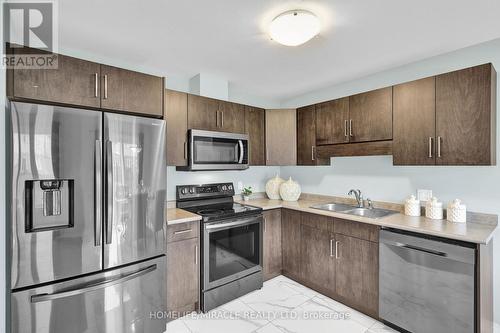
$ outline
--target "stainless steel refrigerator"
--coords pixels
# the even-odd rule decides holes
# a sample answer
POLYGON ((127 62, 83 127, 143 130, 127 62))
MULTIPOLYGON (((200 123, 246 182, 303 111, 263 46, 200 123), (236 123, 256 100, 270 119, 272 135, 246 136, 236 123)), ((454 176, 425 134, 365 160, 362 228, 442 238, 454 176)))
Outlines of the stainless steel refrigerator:
POLYGON ((164 332, 166 303, 164 205, 166 194, 165 125, 163 120, 95 111, 17 102, 11 102, 9 113, 11 126, 9 155, 10 159, 11 272, 11 332, 21 333, 144 332, 164 332))

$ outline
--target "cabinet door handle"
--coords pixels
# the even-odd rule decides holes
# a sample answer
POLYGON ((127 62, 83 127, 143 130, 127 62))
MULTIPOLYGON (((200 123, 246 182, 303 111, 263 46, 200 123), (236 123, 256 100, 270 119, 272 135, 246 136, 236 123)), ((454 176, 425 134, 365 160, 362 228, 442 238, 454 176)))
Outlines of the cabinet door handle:
POLYGON ((333 251, 333 244, 334 240, 332 239, 330 239, 330 257, 333 257, 334 256, 333 251))
POLYGON ((339 251, 339 241, 336 241, 335 244, 335 258, 338 259, 340 258, 339 251))
POLYGON ((439 135, 437 138, 437 157, 440 158, 441 156, 441 138, 439 135))
POLYGON ((102 98, 107 99, 108 97, 108 76, 106 73, 104 76, 104 97, 102 98))
POLYGON ((184 145, 184 159, 187 160, 187 143, 185 140, 184 145))
POLYGON ((265 217, 263 220, 263 228, 264 234, 266 231, 266 224, 267 220, 265 217))
POLYGON ((344 122, 344 135, 347 141, 348 139, 348 121, 347 118, 344 122))
POLYGON ((223 129, 224 125, 224 111, 221 111, 221 126, 223 129))
POLYGON ((219 112, 221 111, 217 110, 216 113, 216 127, 219 128, 219 112))
POLYGON ((186 230, 174 231, 174 234, 177 235, 191 232, 193 230, 191 229, 184 229, 186 230))
POLYGON ((428 157, 431 158, 433 157, 432 152, 432 143, 433 139, 434 138, 430 137, 429 138, 428 145, 429 143, 428 152, 428 157))
POLYGON ((315 159, 315 146, 311 146, 311 160, 314 161, 315 159))
POLYGON ((95 83, 94 92, 94 97, 96 97, 97 98, 99 93, 98 88, 99 90, 99 77, 98 73, 95 73, 94 76, 94 85, 95 83))
POLYGON ((352 137, 353 137, 353 133, 352 126, 353 122, 351 118, 349 121, 349 136, 352 137))
POLYGON ((195 265, 199 264, 198 263, 198 245, 195 245, 195 265))

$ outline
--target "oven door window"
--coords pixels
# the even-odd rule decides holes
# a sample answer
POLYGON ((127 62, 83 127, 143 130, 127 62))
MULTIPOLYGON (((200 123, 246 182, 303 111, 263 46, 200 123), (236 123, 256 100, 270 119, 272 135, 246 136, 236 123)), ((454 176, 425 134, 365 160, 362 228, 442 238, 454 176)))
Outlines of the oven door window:
POLYGON ((193 139, 193 162, 196 164, 238 164, 240 159, 241 151, 239 140, 195 136, 193 139))
POLYGON ((245 271, 260 265, 260 248, 259 243, 260 223, 253 224, 216 231, 209 234, 209 282, 213 282, 245 271))

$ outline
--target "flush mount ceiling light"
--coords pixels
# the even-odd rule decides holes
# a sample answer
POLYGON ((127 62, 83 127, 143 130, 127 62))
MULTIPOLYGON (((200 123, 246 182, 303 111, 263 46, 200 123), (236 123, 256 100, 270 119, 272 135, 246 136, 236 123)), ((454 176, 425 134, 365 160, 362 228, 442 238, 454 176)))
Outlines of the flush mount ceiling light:
POLYGON ((317 35, 320 30, 320 23, 318 17, 309 11, 301 10, 291 10, 283 13, 274 18, 270 25, 269 31, 271 38, 282 45, 291 46, 298 46, 308 41, 317 35))

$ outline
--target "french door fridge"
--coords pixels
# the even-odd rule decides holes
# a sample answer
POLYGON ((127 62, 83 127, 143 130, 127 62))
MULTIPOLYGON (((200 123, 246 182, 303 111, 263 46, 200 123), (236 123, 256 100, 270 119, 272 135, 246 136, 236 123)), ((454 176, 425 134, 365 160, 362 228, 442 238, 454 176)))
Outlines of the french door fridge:
POLYGON ((11 243, 11 332, 64 333, 99 332, 161 332, 165 331, 165 318, 161 313, 166 309, 164 205, 166 194, 165 125, 163 120, 46 105, 11 102, 9 112, 11 127, 10 139, 11 243))

